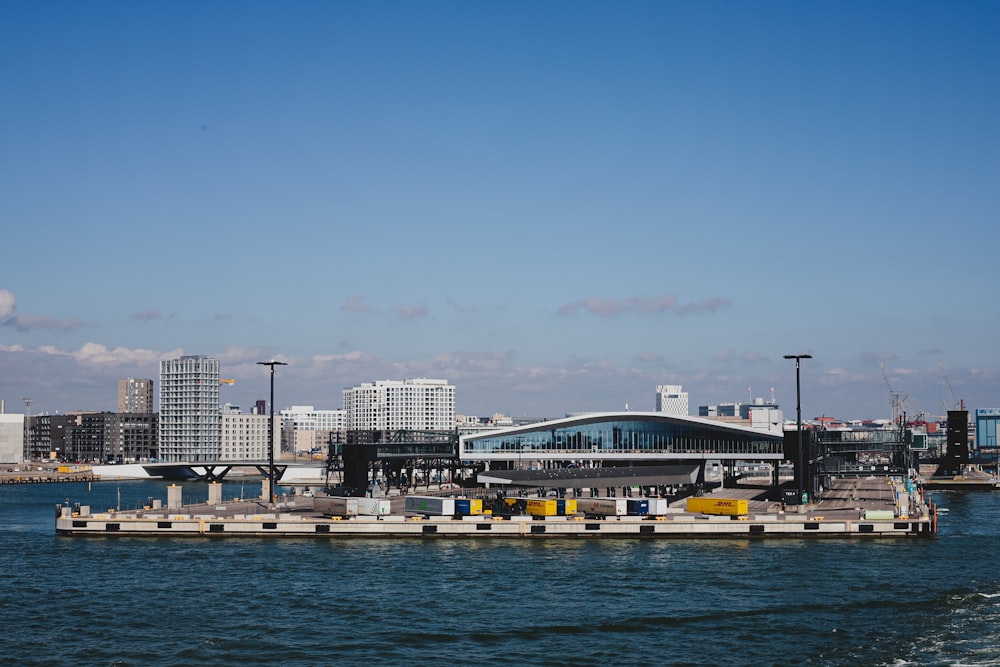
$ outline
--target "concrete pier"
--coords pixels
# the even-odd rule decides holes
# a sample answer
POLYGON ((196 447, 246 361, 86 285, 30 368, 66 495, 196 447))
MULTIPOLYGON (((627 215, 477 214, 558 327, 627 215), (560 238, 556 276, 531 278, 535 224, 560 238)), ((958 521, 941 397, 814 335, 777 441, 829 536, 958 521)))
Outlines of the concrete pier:
MULTIPOLYGON (((688 513, 679 505, 658 516, 620 516, 597 519, 582 515, 534 517, 525 515, 507 516, 405 516, 394 502, 395 513, 385 516, 326 517, 315 512, 312 498, 294 497, 270 507, 258 500, 218 502, 172 507, 169 498, 167 510, 102 513, 73 513, 65 506, 58 512, 55 524, 56 534, 69 535, 213 537, 386 538, 688 538, 784 538, 931 537, 937 530, 933 505, 925 503, 920 489, 907 489, 907 483, 880 478, 840 481, 819 504, 785 509, 779 503, 748 499, 748 514, 734 517, 688 513)), ((728 488, 719 492, 727 495, 750 494, 754 491, 728 488)))

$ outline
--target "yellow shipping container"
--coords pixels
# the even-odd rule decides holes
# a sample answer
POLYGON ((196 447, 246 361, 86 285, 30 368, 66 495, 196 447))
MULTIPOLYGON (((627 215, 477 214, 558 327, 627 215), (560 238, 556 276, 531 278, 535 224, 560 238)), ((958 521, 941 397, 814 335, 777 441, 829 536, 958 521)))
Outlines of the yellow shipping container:
POLYGON ((721 498, 708 496, 710 497, 691 497, 687 499, 686 506, 686 511, 694 513, 698 513, 714 515, 737 516, 748 515, 748 501, 744 499, 721 498))

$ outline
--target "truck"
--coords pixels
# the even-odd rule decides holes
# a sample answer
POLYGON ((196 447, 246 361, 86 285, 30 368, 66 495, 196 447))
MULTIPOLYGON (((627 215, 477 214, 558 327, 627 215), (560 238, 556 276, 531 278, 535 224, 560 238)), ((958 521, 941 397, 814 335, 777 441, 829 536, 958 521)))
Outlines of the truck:
POLYGON ((326 516, 350 517, 359 515, 359 502, 360 498, 352 497, 322 496, 315 496, 313 500, 314 511, 318 512, 326 516))
POLYGON ((577 510, 577 499, 553 498, 530 498, 526 500, 526 509, 527 513, 533 516, 571 516, 576 514, 577 510))
POLYGON ((744 499, 725 498, 710 496, 689 497, 686 502, 686 512, 713 515, 720 515, 734 517, 744 516, 748 515, 748 501, 744 499))
POLYGON ((313 500, 313 510, 326 516, 350 517, 355 516, 384 516, 390 514, 391 510, 389 499, 379 498, 335 496, 315 496, 313 500))
POLYGON ((483 514, 482 499, 459 498, 455 498, 455 515, 460 516, 477 516, 483 514))
POLYGON ((474 516, 483 514, 482 502, 480 499, 428 496, 405 496, 405 512, 427 516, 474 516))
POLYGON ((623 516, 627 514, 627 505, 624 498, 594 497, 596 498, 577 498, 577 506, 578 510, 587 516, 600 518, 604 518, 610 516, 623 516))
POLYGON ((629 515, 634 516, 641 516, 649 514, 649 499, 645 498, 617 497, 601 497, 597 498, 577 498, 577 509, 587 515, 596 517, 619 516, 629 515))

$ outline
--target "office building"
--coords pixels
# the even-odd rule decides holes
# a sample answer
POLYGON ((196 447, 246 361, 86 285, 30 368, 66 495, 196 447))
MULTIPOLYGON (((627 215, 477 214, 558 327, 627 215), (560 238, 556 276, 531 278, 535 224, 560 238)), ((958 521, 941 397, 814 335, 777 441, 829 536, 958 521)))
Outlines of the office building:
POLYGON ((688 398, 688 394, 682 391, 682 385, 658 385, 656 388, 656 412, 680 415, 687 415, 689 409, 688 398))

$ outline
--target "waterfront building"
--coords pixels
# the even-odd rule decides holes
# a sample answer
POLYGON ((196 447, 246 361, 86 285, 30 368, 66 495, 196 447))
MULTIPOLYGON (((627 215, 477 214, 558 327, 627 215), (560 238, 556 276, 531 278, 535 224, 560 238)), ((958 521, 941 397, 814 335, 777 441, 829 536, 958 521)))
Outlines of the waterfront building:
POLYGON ((346 410, 317 410, 312 406, 293 406, 280 411, 281 419, 281 434, 282 450, 297 455, 301 454, 308 455, 318 454, 325 450, 328 442, 343 442, 346 436, 346 410))
POLYGON ((491 467, 563 467, 569 465, 589 465, 619 466, 633 464, 696 462, 702 465, 707 461, 780 461, 784 458, 782 436, 769 431, 707 419, 654 412, 610 412, 589 414, 497 430, 481 434, 461 435, 459 441, 459 458, 464 461, 484 461, 491 467))
POLYGON ((0 463, 9 464, 19 464, 23 462, 24 454, 25 415, 0 413, 0 463))
POLYGON ((997 433, 1000 422, 1000 408, 975 409, 975 448, 980 451, 985 450, 990 450, 995 453, 998 447, 997 433))
POLYGON ((68 415, 39 415, 26 417, 26 430, 25 457, 34 460, 50 459, 65 460, 67 456, 67 435, 71 426, 76 423, 75 417, 68 415))
POLYGON ((687 392, 682 391, 682 385, 658 385, 656 388, 656 411, 665 413, 683 415, 688 415, 689 409, 688 396, 687 392))
MULTIPOLYGON (((269 453, 268 427, 271 417, 267 414, 247 414, 239 412, 238 407, 227 405, 221 416, 221 445, 219 459, 225 461, 268 461, 269 453)), ((276 418, 274 422, 274 443, 278 443, 280 435, 280 421, 276 418)))
POLYGON ((455 398, 455 388, 443 379, 414 378, 400 381, 388 380, 365 383, 343 390, 343 404, 346 415, 346 429, 351 430, 454 430, 455 398))
POLYGON ((153 380, 149 379, 123 378, 118 380, 117 407, 117 413, 153 413, 153 380))
POLYGON ((71 415, 65 428, 64 447, 61 456, 72 461, 98 462, 104 464, 146 462, 157 459, 157 428, 158 418, 155 413, 136 413, 88 412, 71 415))
POLYGON ((191 462, 219 460, 221 452, 221 414, 219 400, 219 361, 199 354, 160 361, 159 416, 160 459, 167 462, 191 462))

